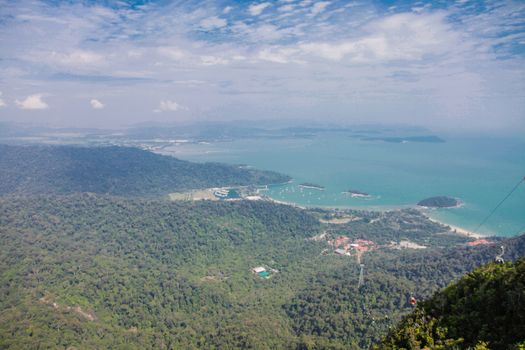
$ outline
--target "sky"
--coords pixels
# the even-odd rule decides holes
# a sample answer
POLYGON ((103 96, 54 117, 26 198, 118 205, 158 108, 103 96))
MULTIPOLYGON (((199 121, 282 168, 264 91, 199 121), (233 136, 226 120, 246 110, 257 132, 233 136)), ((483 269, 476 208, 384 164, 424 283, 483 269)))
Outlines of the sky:
POLYGON ((306 124, 311 121, 350 124, 377 123, 418 125, 437 130, 525 133, 525 1, 350 1, 326 0, 224 1, 52 1, 0 0, 0 121, 75 127, 117 127, 145 122, 167 123, 210 120, 296 120, 306 124))

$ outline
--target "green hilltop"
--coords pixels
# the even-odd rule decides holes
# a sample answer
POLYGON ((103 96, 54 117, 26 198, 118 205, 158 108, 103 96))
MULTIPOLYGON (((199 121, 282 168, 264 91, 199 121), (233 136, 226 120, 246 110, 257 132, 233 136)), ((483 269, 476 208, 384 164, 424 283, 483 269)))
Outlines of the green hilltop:
POLYGON ((502 264, 491 263, 466 274, 461 280, 436 293, 428 300, 420 304, 411 314, 404 318, 400 325, 375 349, 420 349, 424 348, 439 349, 450 349, 454 348, 463 349, 525 349, 525 257, 513 263, 509 262, 502 264))
MULTIPOLYGON (((92 194, 12 196, 0 198, 0 342, 1 349, 63 348, 164 349, 178 348, 331 349, 364 349, 376 343, 412 309, 408 301, 413 292, 422 300, 473 268, 491 260, 500 249, 497 244, 474 247, 465 246, 466 238, 443 233, 444 226, 429 221, 416 211, 397 211, 382 213, 355 211, 348 214, 360 218, 344 224, 323 224, 318 220, 331 213, 317 210, 310 211, 264 201, 172 201, 156 199, 126 198, 92 194), (365 265, 364 286, 358 287, 359 267, 356 255, 339 256, 328 243, 342 234, 353 242, 365 238, 374 241, 376 247, 360 256, 365 265), (427 249, 400 249, 390 245, 389 240, 407 240, 427 245, 427 249), (272 274, 265 280, 252 272, 256 266, 263 266, 272 274)), ((524 255, 525 236, 505 241, 508 257, 524 255)))

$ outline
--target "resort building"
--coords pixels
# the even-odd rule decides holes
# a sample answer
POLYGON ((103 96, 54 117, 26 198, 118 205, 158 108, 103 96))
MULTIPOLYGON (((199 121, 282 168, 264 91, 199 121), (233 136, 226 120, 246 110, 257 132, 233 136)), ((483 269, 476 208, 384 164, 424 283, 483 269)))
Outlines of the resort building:
POLYGON ((345 249, 337 248, 339 249, 334 250, 334 253, 340 255, 349 255, 345 249))
POLYGON ((265 269, 267 268, 260 266, 258 267, 256 267, 252 268, 252 272, 262 278, 266 278, 265 279, 270 277, 270 272, 265 269))
POLYGON ((266 270, 267 269, 261 266, 257 267, 252 268, 252 272, 256 274, 258 274, 262 272, 265 272, 266 270))

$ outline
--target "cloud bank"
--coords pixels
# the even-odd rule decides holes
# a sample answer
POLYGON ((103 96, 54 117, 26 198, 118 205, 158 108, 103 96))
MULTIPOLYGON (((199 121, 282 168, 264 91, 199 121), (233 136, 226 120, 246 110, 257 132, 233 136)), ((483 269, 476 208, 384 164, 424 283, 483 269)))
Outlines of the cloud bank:
POLYGON ((282 0, 275 2, 211 2, 148 2, 141 4, 122 2, 62 2, 21 0, 16 2, 0 1, 0 91, 4 92, 0 120, 33 120, 19 109, 41 109, 39 120, 90 126, 121 125, 160 118, 150 107, 157 106, 156 111, 187 111, 179 117, 204 120, 233 119, 276 119, 321 120, 351 123, 373 122, 418 124, 434 128, 525 131, 525 4, 521 1, 468 1, 439 3, 431 1, 399 2, 392 6, 364 1, 344 1, 282 0), (111 111, 91 101, 87 107, 84 99, 94 91, 104 97, 104 102, 113 105, 111 111), (41 94, 34 94, 35 88, 53 96, 53 110, 43 111, 48 107, 41 94), (162 96, 175 96, 185 103, 185 110, 176 101, 162 100, 162 96))

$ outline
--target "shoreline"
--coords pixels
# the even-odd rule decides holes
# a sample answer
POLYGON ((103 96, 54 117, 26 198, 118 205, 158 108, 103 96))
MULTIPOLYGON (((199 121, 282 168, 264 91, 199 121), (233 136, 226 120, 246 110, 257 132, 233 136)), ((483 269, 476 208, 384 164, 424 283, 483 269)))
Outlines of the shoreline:
POLYGON ((318 208, 325 209, 347 209, 375 211, 386 211, 393 210, 412 209, 416 209, 430 221, 446 226, 447 226, 451 229, 445 233, 454 234, 474 239, 474 240, 490 237, 489 235, 480 234, 455 225, 450 224, 440 220, 433 218, 426 212, 425 208, 418 207, 417 205, 402 205, 387 207, 373 207, 361 206, 357 208, 337 206, 301 206, 296 203, 292 202, 287 202, 276 200, 268 196, 266 197, 272 202, 285 205, 289 205, 297 208, 304 209, 318 208))
POLYGON ((489 236, 474 232, 463 228, 458 226, 452 225, 434 218, 430 217, 427 213, 423 212, 421 213, 431 221, 446 226, 450 227, 450 231, 451 233, 467 237, 476 239, 480 239, 489 237, 489 236))

